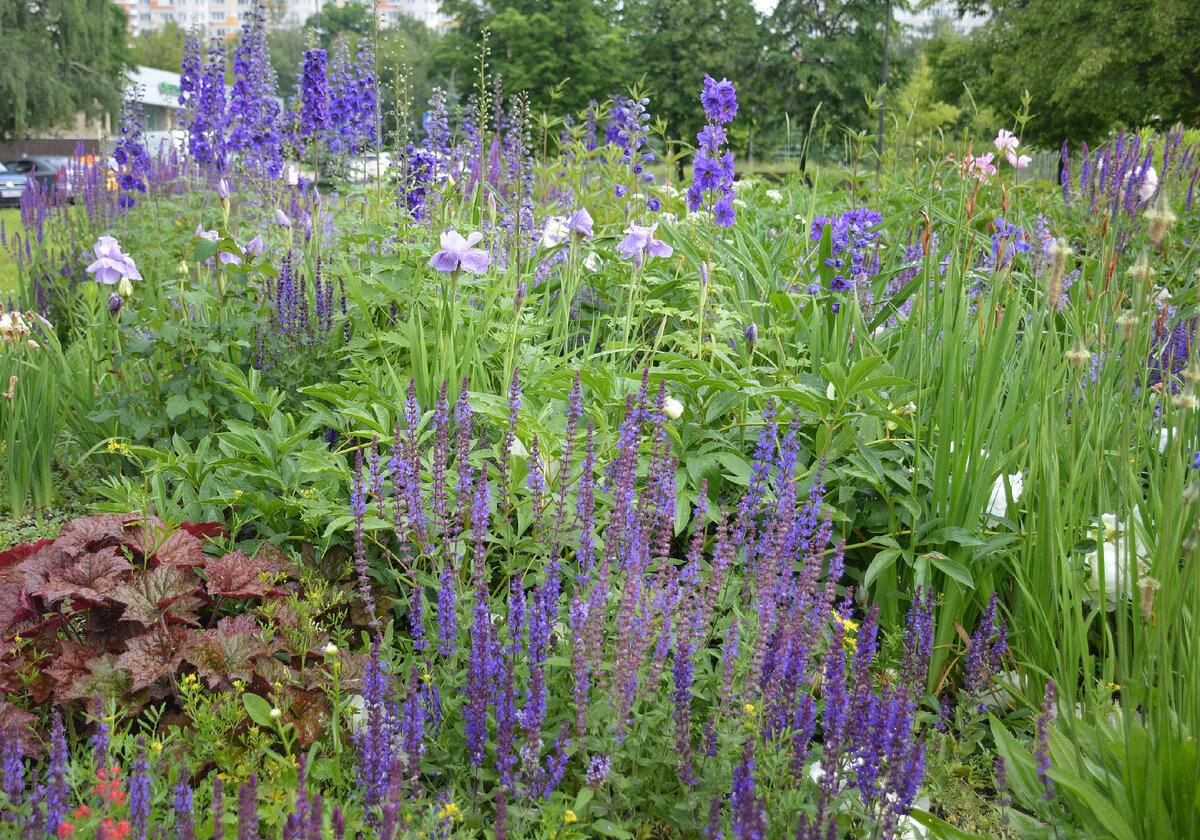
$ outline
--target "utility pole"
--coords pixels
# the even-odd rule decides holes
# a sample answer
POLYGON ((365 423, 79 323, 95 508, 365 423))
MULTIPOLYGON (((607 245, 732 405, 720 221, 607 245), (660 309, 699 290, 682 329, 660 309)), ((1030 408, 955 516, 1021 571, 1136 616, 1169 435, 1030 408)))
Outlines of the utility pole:
POLYGON ((885 31, 882 66, 881 99, 879 113, 879 120, 877 142, 877 159, 876 170, 878 175, 881 169, 883 140, 887 95, 888 57, 890 26, 892 15, 892 0, 886 0, 886 8, 885 31))

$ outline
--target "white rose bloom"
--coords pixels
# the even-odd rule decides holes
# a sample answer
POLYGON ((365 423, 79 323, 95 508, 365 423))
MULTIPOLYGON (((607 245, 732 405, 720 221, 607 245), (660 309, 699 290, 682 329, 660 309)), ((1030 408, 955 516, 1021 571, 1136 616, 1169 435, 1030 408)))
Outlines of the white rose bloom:
POLYGON ((665 400, 663 411, 666 416, 671 420, 677 420, 682 414, 683 410, 683 406, 681 402, 673 397, 668 396, 665 400))

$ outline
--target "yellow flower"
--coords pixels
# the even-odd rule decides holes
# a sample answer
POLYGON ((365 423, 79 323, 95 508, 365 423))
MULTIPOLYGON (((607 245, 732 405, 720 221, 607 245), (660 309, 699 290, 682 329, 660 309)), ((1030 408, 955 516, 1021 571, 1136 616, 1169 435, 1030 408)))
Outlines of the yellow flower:
POLYGON ((432 679, 431 675, 427 672, 422 673, 422 679, 425 684, 430 684, 432 679))
POLYGON ((151 749, 156 753, 161 752, 163 746, 160 741, 152 741, 150 745, 151 749))
POLYGON ((456 804, 452 802, 448 802, 437 814, 437 819, 445 819, 455 817, 460 814, 460 810, 456 804))
POLYGON ((744 711, 748 714, 753 714, 755 710, 755 706, 747 702, 743 707, 744 711))
POLYGON ((570 809, 568 809, 565 814, 564 819, 564 823, 569 824, 577 822, 578 818, 574 811, 570 809))

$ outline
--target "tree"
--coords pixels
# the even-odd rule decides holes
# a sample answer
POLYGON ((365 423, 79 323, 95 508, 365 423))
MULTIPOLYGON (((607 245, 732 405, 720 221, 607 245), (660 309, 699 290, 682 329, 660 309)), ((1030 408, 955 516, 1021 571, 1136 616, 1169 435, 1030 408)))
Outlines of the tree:
POLYGON ((736 135, 753 123, 759 103, 753 94, 764 44, 758 15, 751 0, 630 0, 624 4, 624 23, 630 34, 631 64, 650 99, 649 114, 665 119, 671 136, 694 142, 695 134, 706 121, 699 99, 705 75, 731 79, 739 91, 739 113, 730 129, 736 135))
MULTIPOLYGON (((767 22, 771 33, 770 48, 763 62, 763 78, 771 83, 762 93, 771 97, 773 107, 780 115, 789 114, 794 122, 806 123, 819 106, 826 119, 859 127, 866 113, 864 103, 876 93, 882 80, 882 66, 888 5, 886 0, 780 0, 767 22)), ((893 53, 889 60, 889 84, 895 89, 904 78, 904 66, 893 53)), ((894 19, 890 24, 894 33, 898 29, 894 19)))
POLYGON ((189 34, 175 22, 169 22, 162 29, 142 31, 131 40, 129 62, 135 66, 143 66, 180 73, 185 42, 189 34))
POLYGON ((589 99, 602 99, 623 89, 631 80, 623 31, 618 24, 615 0, 493 0, 485 5, 469 0, 442 0, 442 11, 457 23, 442 41, 439 51, 439 69, 445 74, 454 69, 459 78, 469 78, 478 70, 475 61, 484 28, 490 29, 490 64, 493 72, 501 74, 506 92, 527 91, 535 112, 550 108, 551 90, 569 78, 554 109, 581 110, 589 99))
MULTIPOLYGON (((1200 4, 1192 0, 970 0, 959 4, 963 10, 990 11, 991 19, 972 40, 980 62, 987 72, 982 97, 999 112, 1008 116, 1019 111, 1022 92, 1030 91, 1036 118, 1028 124, 1026 140, 1056 148, 1062 141, 1096 141, 1116 127, 1180 121, 1195 124, 1200 117, 1200 4)), ((935 74, 946 72, 945 62, 931 59, 935 74)))
POLYGON ((356 41, 359 37, 367 37, 373 34, 375 27, 371 5, 361 2, 351 2, 341 6, 329 1, 318 13, 311 16, 305 21, 304 28, 317 34, 320 47, 328 50, 339 36, 347 36, 356 41))
POLYGON ((102 113, 114 113, 120 109, 127 53, 125 12, 110 0, 0 0, 0 54, 5 55, 5 66, 0 75, 0 140, 71 121, 81 110, 89 119, 102 113))

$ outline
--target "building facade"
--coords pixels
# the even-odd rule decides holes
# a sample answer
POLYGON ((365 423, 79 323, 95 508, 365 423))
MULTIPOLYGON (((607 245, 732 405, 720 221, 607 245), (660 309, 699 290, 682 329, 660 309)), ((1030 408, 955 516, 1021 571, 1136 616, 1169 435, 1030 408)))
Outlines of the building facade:
POLYGON ((965 34, 987 21, 990 17, 985 14, 970 14, 959 17, 955 0, 936 0, 926 7, 913 11, 896 11, 895 17, 898 22, 910 28, 914 33, 921 34, 922 30, 932 30, 947 23, 952 29, 960 34, 965 34))
MULTIPOLYGON (((159 30, 172 21, 186 29, 196 26, 204 30, 207 35, 217 37, 233 37, 239 32, 243 14, 253 8, 254 0, 113 0, 127 12, 130 33, 136 35, 141 32, 159 30)), ((448 21, 440 13, 440 0, 378 0, 378 10, 381 27, 400 21, 401 15, 418 20, 435 29, 444 29, 448 21)), ((267 0, 268 26, 289 28, 300 26, 311 16, 317 13, 327 0, 267 0)), ((340 5, 368 0, 335 0, 340 5)))

